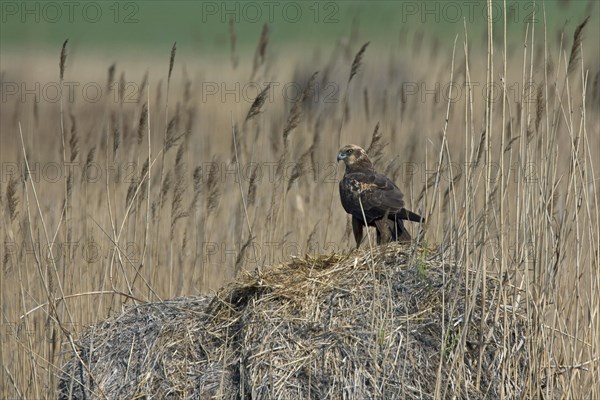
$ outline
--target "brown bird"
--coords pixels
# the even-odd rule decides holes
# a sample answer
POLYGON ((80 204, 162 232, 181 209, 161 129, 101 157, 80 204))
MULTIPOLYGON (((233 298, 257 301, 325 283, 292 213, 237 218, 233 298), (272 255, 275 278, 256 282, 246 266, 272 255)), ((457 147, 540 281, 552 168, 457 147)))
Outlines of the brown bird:
POLYGON ((358 249, 363 238, 363 229, 365 225, 376 227, 378 244, 386 243, 392 240, 402 242, 407 242, 411 240, 411 236, 406 230, 403 224, 403 220, 418 222, 425 222, 424 218, 404 208, 403 194, 395 184, 386 176, 376 172, 365 150, 356 145, 350 144, 341 148, 337 156, 338 162, 343 160, 346 167, 344 176, 339 185, 341 203, 346 212, 352 216, 352 227, 358 249))

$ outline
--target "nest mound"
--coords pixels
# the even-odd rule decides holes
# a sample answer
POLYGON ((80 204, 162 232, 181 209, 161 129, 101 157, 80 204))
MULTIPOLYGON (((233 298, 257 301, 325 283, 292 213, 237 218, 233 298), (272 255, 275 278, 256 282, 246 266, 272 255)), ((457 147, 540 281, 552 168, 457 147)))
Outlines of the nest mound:
POLYGON ((122 313, 92 327, 77 341, 78 355, 73 354, 62 370, 59 386, 60 399, 124 398, 247 399, 306 399, 433 398, 437 388, 444 398, 499 398, 502 386, 506 397, 519 397, 527 379, 527 350, 524 341, 526 324, 523 316, 513 309, 511 321, 497 324, 492 319, 499 306, 499 283, 491 278, 487 283, 488 293, 496 293, 488 301, 470 293, 478 307, 485 305, 484 321, 479 307, 465 312, 465 273, 459 266, 443 263, 439 256, 397 244, 374 249, 373 257, 369 251, 357 251, 345 256, 336 255, 300 258, 265 269, 260 275, 246 273, 212 297, 186 297, 169 301, 131 306, 122 313), (499 372, 508 363, 514 374, 501 380, 499 372), (482 327, 486 333, 484 346, 479 346, 482 327), (503 349, 511 349, 509 358, 503 349))

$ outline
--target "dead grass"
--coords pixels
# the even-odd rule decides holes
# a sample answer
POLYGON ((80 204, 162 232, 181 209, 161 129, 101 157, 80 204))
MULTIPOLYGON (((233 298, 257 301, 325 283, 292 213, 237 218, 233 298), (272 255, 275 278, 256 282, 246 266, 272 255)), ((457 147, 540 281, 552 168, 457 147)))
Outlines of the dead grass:
POLYGON ((353 399, 384 398, 434 398, 438 373, 442 381, 438 395, 444 398, 499 398, 501 392, 512 398, 521 397, 526 386, 528 360, 525 303, 499 304, 499 300, 511 292, 503 293, 498 280, 489 280, 488 289, 494 295, 485 301, 479 294, 475 299, 479 306, 466 315, 467 288, 463 269, 426 250, 393 244, 374 251, 359 251, 346 256, 336 255, 300 258, 267 268, 260 274, 245 274, 212 296, 183 298, 134 306, 88 330, 78 342, 79 355, 84 364, 74 357, 63 369, 60 398, 133 398, 151 396, 195 399, 210 398, 240 398, 317 399, 342 397, 353 399), (494 320, 494 313, 481 314, 484 302, 487 309, 502 310, 508 306, 511 317, 506 325, 494 320), (478 375, 481 322, 487 331, 480 383, 474 382, 478 375), (497 372, 503 365, 520 372, 503 381, 497 372), (463 364, 462 377, 453 366, 459 353, 463 364), (465 352, 454 352, 463 340, 467 344, 465 352))

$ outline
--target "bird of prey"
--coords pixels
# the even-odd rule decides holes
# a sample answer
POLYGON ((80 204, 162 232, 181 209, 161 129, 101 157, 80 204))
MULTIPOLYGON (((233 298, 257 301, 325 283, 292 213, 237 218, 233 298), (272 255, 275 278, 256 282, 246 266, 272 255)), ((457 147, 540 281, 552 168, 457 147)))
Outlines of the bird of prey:
POLYGON ((365 225, 376 227, 378 244, 383 244, 392 240, 402 242, 407 242, 411 240, 410 234, 406 230, 403 224, 403 220, 418 222, 425 222, 424 218, 404 208, 403 194, 395 184, 386 176, 375 171, 373 165, 364 149, 356 145, 350 144, 341 148, 337 156, 338 162, 343 160, 346 166, 344 176, 339 185, 341 203, 346 212, 352 216, 352 228, 358 249, 363 238, 363 229, 365 225))

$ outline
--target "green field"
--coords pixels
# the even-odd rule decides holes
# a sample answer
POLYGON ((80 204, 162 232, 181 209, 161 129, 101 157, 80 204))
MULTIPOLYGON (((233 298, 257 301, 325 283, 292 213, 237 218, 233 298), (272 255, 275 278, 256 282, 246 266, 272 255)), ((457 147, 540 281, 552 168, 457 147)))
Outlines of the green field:
MULTIPOLYGON (((416 35, 434 38, 444 44, 452 41, 455 35, 463 33, 465 21, 476 40, 485 41, 486 17, 485 2, 359 1, 247 1, 130 1, 72 2, 17 2, 3 1, 0 30, 0 43, 3 49, 53 49, 66 38, 70 38, 74 46, 90 49, 101 48, 113 51, 130 51, 133 45, 137 50, 164 53, 164 49, 177 40, 179 47, 195 49, 199 57, 206 56, 208 51, 229 51, 229 20, 234 18, 238 49, 242 50, 254 46, 264 24, 268 23, 273 36, 278 39, 272 46, 313 45, 323 42, 323 38, 342 38, 351 35, 361 35, 377 45, 401 44, 416 35)), ((592 38, 599 33, 598 8, 593 1, 507 1, 508 16, 507 29, 511 38, 517 40, 521 38, 527 22, 534 22, 541 28, 545 12, 549 33, 564 25, 566 29, 572 29, 586 15, 593 16, 587 32, 592 38)), ((495 0, 493 18, 495 22, 503 21, 502 1, 495 0)))

